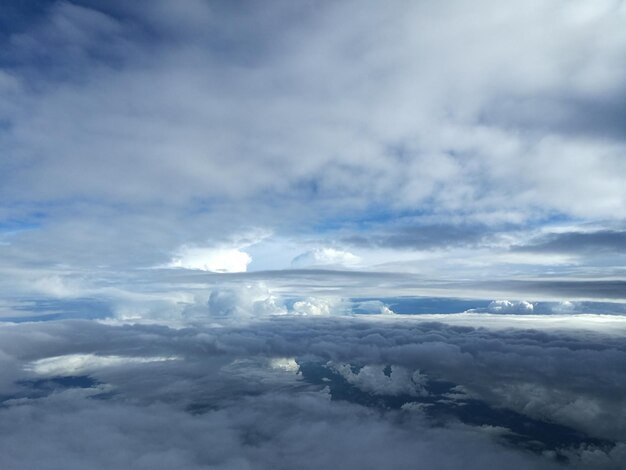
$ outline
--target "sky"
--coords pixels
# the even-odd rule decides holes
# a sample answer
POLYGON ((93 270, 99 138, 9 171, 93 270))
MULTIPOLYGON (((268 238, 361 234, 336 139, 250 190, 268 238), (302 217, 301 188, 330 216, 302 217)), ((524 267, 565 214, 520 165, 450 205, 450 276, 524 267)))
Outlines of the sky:
POLYGON ((475 467, 618 469, 626 465, 626 405, 620 391, 626 383, 626 32, 626 3, 622 0, 463 1, 285 0, 149 0, 4 0, 0 6, 0 338, 0 467, 9 469, 82 468, 87 459, 96 468, 411 468, 417 460, 432 468, 475 467))

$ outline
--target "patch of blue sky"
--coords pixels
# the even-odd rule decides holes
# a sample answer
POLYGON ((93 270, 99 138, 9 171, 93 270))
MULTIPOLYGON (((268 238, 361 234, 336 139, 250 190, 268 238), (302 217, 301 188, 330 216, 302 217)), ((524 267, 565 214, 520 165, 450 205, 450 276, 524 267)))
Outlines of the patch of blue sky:
POLYGON ((423 217, 432 216, 435 212, 430 208, 426 206, 417 208, 405 209, 390 209, 388 205, 383 204, 371 205, 365 210, 339 214, 322 220, 313 227, 313 232, 322 234, 333 232, 346 227, 356 230, 365 230, 377 227, 391 224, 396 226, 407 220, 413 221, 418 220, 423 217))
POLYGON ((6 41, 13 34, 19 33, 32 26, 33 23, 45 17, 50 6, 54 4, 54 0, 31 0, 27 1, 13 0, 3 1, 2 12, 0 16, 0 41, 6 41))
POLYGON ((549 211, 547 212, 543 212, 528 220, 525 228, 534 229, 555 225, 581 223, 583 222, 583 220, 561 212, 553 211, 549 211))
POLYGON ((41 223, 30 220, 9 220, 7 221, 0 222, 0 245, 10 243, 10 238, 25 232, 41 229, 41 223))
POLYGON ((16 323, 26 322, 59 320, 70 319, 100 319, 110 317, 114 314, 108 303, 102 300, 90 298, 64 299, 47 299, 22 299, 21 303, 11 308, 16 311, 24 312, 24 315, 3 317, 0 317, 0 321, 16 323))
POLYGON ((9 323, 24 323, 41 322, 59 320, 64 318, 59 314, 45 314, 41 315, 15 316, 0 317, 0 322, 9 323))
POLYGON ((470 309, 481 308, 486 308, 492 300, 436 297, 392 297, 390 298, 355 298, 351 300, 356 303, 361 303, 371 301, 380 301, 388 307, 395 313, 400 314, 445 314, 460 313, 470 309))
MULTIPOLYGON (((359 297, 347 299, 347 303, 351 304, 353 313, 380 313, 369 308, 375 304, 383 305, 389 308, 396 314, 414 315, 425 314, 448 314, 461 313, 471 309, 482 309, 487 307, 491 303, 493 299, 473 299, 437 297, 420 297, 409 296, 405 297, 359 297)), ((304 300, 300 297, 286 297, 283 302, 289 311, 293 310, 294 304, 299 301, 304 300)))
MULTIPOLYGON (((383 203, 368 206, 365 210, 336 214, 322 220, 313 226, 313 231, 320 234, 331 233, 344 228, 349 228, 357 231, 386 226, 400 227, 407 226, 417 227, 432 224, 434 219, 443 215, 432 202, 426 201, 418 207, 399 209, 392 209, 387 205, 383 203)), ((535 214, 522 224, 518 224, 510 222, 503 222, 497 225, 499 230, 535 229, 545 226, 581 222, 577 219, 561 212, 550 211, 535 214)), ((469 219, 470 213, 459 212, 455 214, 462 220, 466 215, 469 219)), ((477 220, 471 220, 470 225, 482 225, 477 220)))
POLYGON ((0 132, 2 131, 6 131, 12 128, 13 124, 13 122, 9 119, 4 118, 0 118, 0 132))
POLYGON ((30 220, 7 220, 9 221, 0 222, 0 234, 5 233, 16 233, 24 231, 35 230, 40 228, 42 224, 34 222, 30 220))
POLYGON ((51 202, 39 202, 35 203, 29 202, 18 202, 4 199, 0 204, 0 231, 6 227, 15 227, 25 225, 40 225, 49 217, 50 209, 56 205, 51 202))

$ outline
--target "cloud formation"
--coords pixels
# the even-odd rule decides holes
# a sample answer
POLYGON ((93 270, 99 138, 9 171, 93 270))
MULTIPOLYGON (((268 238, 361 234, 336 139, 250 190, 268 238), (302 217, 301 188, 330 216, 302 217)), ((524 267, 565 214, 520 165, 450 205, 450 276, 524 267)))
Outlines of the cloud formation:
POLYGON ((526 245, 515 247, 516 250, 534 252, 561 252, 578 254, 601 253, 610 253, 619 254, 623 253, 626 247, 626 232, 613 230, 602 230, 590 232, 573 232, 557 233, 546 235, 535 241, 526 245))
POLYGON ((366 203, 385 194, 402 207, 431 200, 448 209, 489 207, 497 202, 489 194, 508 196, 528 209, 539 203, 567 213, 613 215, 624 201, 619 170, 623 139, 602 139, 593 120, 584 117, 584 107, 567 104, 591 102, 611 116, 620 114, 613 104, 623 92, 624 73, 613 61, 625 48, 620 26, 624 7, 608 2, 596 5, 591 13, 579 2, 550 1, 550 5, 526 5, 513 8, 486 0, 479 7, 493 14, 468 19, 464 8, 451 1, 439 6, 396 4, 381 17, 375 2, 326 4, 296 21, 291 8, 279 3, 263 12, 249 2, 236 9, 205 2, 185 2, 175 8, 159 4, 140 9, 116 2, 106 7, 89 2, 54 2, 33 25, 11 35, 5 65, 5 88, 13 88, 15 105, 7 108, 5 119, 11 124, 3 134, 3 145, 16 155, 16 163, 36 159, 36 167, 17 163, 11 177, 5 177, 3 196, 31 201, 96 196, 115 201, 179 201, 211 197, 254 198, 266 190, 297 197, 316 192, 335 203, 356 198, 366 203), (506 47, 494 47, 492 37, 506 30, 506 47), (39 154, 34 134, 47 141, 49 152, 39 154), (565 196, 584 191, 586 200, 573 205, 565 196), (598 27, 605 32, 606 41, 591 40, 598 27), (474 179, 493 188, 490 192, 477 191, 474 179), (590 132, 564 132, 568 127, 587 126, 590 132), (187 29, 173 24, 171 18, 184 18, 187 29), (377 40, 368 40, 367 31, 380 30, 377 40), (284 26, 280 34, 269 32, 279 23, 284 26), (17 176, 30 191, 25 192, 17 186, 17 176), (472 38, 457 48, 458 37, 472 38), (36 184, 45 173, 47 185, 36 184), (34 84, 40 93, 26 93, 34 84), (279 165, 281 178, 272 172, 279 165), (527 25, 535 25, 529 38, 527 25), (49 66, 37 68, 45 59, 49 66))
POLYGON ((414 319, 359 319, 283 316, 266 321, 226 326, 199 326, 176 330, 156 325, 107 325, 86 321, 49 322, 1 327, 3 371, 0 384, 2 422, 13 429, 2 433, 0 460, 7 468, 36 468, 46 461, 60 462, 72 469, 88 458, 96 468, 119 465, 195 468, 210 465, 220 468, 284 468, 300 463, 310 469, 333 462, 349 468, 374 468, 383 463, 401 469, 417 458, 453 469, 467 459, 471 468, 482 468, 488 462, 506 462, 514 468, 558 468, 556 454, 573 468, 615 468, 624 463, 623 388, 626 377, 621 369, 624 331, 527 329, 525 321, 509 328, 472 327, 414 319), (37 453, 28 450, 33 436, 43 444, 37 453), (106 452, 114 445, 118 452, 106 452))
POLYGON ((587 256, 594 249, 618 251, 625 202, 623 117, 624 71, 616 65, 625 49, 622 3, 551 0, 544 4, 506 5, 490 0, 483 0, 471 11, 454 0, 435 5, 398 1, 381 13, 377 2, 347 0, 311 7, 303 3, 279 2, 266 9, 247 1, 233 7, 210 1, 186 0, 175 6, 159 1, 146 5, 80 0, 2 6, 6 25, 1 36, 0 79, 2 162, 0 220, 3 265, 26 286, 32 282, 30 269, 44 267, 61 276, 90 277, 95 266, 109 266, 115 275, 138 267, 171 266, 229 272, 297 267, 328 267, 420 272, 439 278, 488 276, 498 279, 557 268, 569 274, 572 266, 602 267, 615 276, 623 276, 622 261, 587 256), (253 247, 228 243, 253 229, 273 235, 253 247), (536 236, 557 223, 570 224, 571 235, 536 236), (580 233, 585 223, 596 223, 595 235, 580 233))
POLYGON ((295 268, 322 267, 351 267, 359 264, 359 258, 350 252, 329 248, 320 248, 303 253, 295 257, 291 262, 291 266, 295 268))
POLYGON ((534 311, 534 305, 527 301, 494 300, 484 309, 474 309, 470 311, 484 311, 490 313, 515 314, 532 314, 534 311))
POLYGON ((233 273, 234 272, 245 272, 252 259, 248 254, 235 248, 207 248, 183 246, 176 251, 176 253, 167 267, 175 268, 196 269, 205 271, 233 273))

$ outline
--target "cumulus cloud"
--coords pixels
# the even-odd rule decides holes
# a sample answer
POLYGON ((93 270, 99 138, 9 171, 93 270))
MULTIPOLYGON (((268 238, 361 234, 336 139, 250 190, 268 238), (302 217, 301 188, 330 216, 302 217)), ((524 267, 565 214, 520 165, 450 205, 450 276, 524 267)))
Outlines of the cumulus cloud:
POLYGON ((216 288, 211 291, 207 304, 210 315, 219 318, 236 318, 260 316, 274 314, 285 314, 287 311, 281 299, 271 293, 267 287, 259 283, 240 286, 226 287, 216 288))
POLYGON ((303 253, 295 257, 292 261, 291 266, 297 268, 324 266, 336 266, 351 267, 359 264, 360 260, 357 256, 349 252, 330 248, 320 248, 303 253))
POLYGON ((394 313, 386 304, 379 300, 355 301, 348 299, 330 296, 322 297, 310 297, 295 301, 292 306, 291 313, 302 315, 324 316, 331 315, 366 314, 377 314, 390 315, 394 313))
POLYGON ((310 297, 293 303, 292 312, 299 315, 310 316, 326 316, 334 314, 349 313, 349 306, 346 301, 340 298, 330 297, 310 297))
POLYGON ((386 315, 394 313, 392 309, 388 307, 385 303, 379 300, 367 300, 369 301, 355 302, 352 310, 353 313, 364 314, 384 314, 386 315))
POLYGON ((176 268, 193 269, 216 272, 245 272, 252 259, 248 254, 236 248, 212 248, 192 247, 184 245, 177 250, 168 267, 176 268))
POLYGON ((480 312, 508 314, 530 314, 534 312, 534 304, 524 300, 520 301, 498 300, 493 300, 485 309, 471 309, 470 312, 480 312))

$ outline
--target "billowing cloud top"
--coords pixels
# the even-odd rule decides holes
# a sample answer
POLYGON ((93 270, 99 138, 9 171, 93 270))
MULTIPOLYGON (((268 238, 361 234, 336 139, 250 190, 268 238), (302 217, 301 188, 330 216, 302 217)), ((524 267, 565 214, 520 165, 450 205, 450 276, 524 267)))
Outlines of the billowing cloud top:
POLYGON ((190 269, 194 269, 217 272, 245 272, 251 260, 250 256, 246 253, 237 249, 219 248, 215 249, 211 248, 206 248, 182 246, 175 254, 168 267, 190 269))

